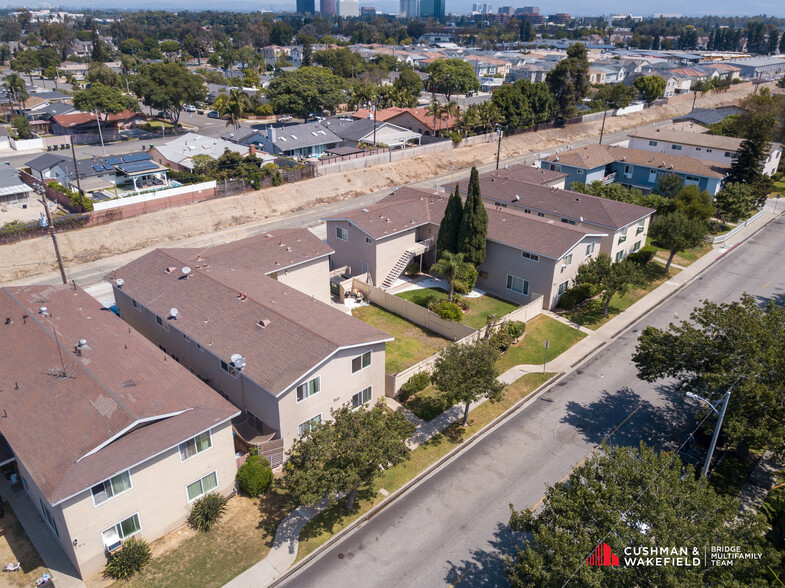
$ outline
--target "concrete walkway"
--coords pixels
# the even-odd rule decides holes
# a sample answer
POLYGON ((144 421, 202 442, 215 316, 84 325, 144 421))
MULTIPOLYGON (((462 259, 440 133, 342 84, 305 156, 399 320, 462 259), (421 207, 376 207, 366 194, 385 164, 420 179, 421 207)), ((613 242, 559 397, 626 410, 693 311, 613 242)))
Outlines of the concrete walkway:
MULTIPOLYGON (((500 381, 510 385, 525 374, 545 371, 561 373, 571 370, 576 364, 613 339, 622 331, 694 278, 715 261, 781 214, 773 214, 774 200, 766 204, 766 212, 762 217, 729 239, 727 245, 715 248, 615 317, 594 331, 572 323, 563 317, 547 311, 543 313, 588 334, 583 339, 544 366, 540 364, 524 364, 513 367, 498 377, 500 381)), ((299 507, 278 526, 273 547, 267 557, 227 584, 228 588, 255 588, 269 585, 282 575, 296 559, 301 529, 315 516, 326 507, 326 502, 313 507, 299 507)), ((408 420, 418 427, 407 443, 412 450, 463 417, 464 406, 455 405, 431 421, 423 421, 392 398, 385 401, 390 408, 403 412, 408 420)), ((471 410, 482 404, 485 400, 471 404, 471 410)))

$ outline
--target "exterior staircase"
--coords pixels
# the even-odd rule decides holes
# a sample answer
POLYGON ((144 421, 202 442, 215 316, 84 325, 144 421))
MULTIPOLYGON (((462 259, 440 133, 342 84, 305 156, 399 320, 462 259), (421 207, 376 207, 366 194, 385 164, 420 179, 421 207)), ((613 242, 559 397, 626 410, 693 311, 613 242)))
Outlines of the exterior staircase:
POLYGON ((404 271, 411 261, 415 256, 414 252, 410 250, 406 250, 396 263, 388 275, 382 282, 380 286, 382 289, 386 289, 392 286, 404 271))

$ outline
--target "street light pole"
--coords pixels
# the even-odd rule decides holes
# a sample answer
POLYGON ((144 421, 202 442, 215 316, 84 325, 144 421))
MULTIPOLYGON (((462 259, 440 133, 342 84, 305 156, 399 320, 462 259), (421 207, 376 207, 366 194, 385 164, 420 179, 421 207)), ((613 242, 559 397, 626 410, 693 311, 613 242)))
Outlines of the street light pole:
POLYGON ((53 244, 58 265, 63 284, 68 284, 63 262, 60 252, 54 228, 48 202, 45 189, 44 188, 42 196, 42 201, 45 209, 49 232, 53 244))
POLYGON ((103 155, 106 156, 106 152, 103 138, 102 133, 101 125, 99 115, 97 110, 96 109, 95 113, 100 139, 102 147, 103 155))
POLYGON ((731 392, 729 389, 725 395, 723 401, 723 405, 719 415, 718 421, 713 435, 706 461, 705 461, 702 472, 702 477, 706 477, 708 472, 708 471, 716 445, 718 437, 722 424, 729 401, 731 392))
POLYGON ((604 103, 604 110, 601 129, 601 132, 599 140, 599 144, 602 145, 602 142, 604 133, 604 129, 607 112, 607 103, 604 103))

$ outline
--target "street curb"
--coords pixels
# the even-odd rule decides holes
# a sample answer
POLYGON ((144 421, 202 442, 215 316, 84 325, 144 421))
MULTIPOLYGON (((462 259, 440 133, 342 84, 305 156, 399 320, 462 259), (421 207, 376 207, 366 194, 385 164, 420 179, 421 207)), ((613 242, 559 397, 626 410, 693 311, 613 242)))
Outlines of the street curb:
MULTIPOLYGON (((389 506, 402 497, 410 490, 450 461, 457 457, 465 450, 516 413, 535 401, 568 373, 563 371, 549 379, 529 394, 463 442, 395 491, 365 514, 331 537, 324 543, 290 568, 282 575, 267 586, 269 588, 276 586, 303 568, 324 551, 355 530, 362 524, 369 521, 385 508, 389 506)), ((592 355, 601 345, 587 354, 592 355)))

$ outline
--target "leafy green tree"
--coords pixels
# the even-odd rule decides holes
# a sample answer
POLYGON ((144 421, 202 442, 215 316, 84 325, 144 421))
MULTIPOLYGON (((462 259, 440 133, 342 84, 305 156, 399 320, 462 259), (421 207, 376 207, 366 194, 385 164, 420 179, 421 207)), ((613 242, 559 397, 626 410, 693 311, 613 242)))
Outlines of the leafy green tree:
POLYGON ((38 63, 38 69, 43 70, 52 67, 59 67, 61 63, 60 53, 54 48, 50 46, 43 46, 36 52, 36 56, 38 63))
POLYGON ((118 43, 118 48, 121 53, 128 55, 134 55, 140 52, 143 48, 142 43, 136 39, 132 38, 128 38, 123 40, 118 43))
POLYGON ((547 86, 543 82, 532 83, 527 80, 519 80, 512 84, 505 84, 494 92, 490 102, 497 107, 507 127, 511 129, 528 128, 536 124, 545 122, 553 116, 556 110, 556 103, 547 86))
POLYGON ((689 475, 683 475, 681 461, 670 452, 657 451, 641 443, 640 447, 603 447, 575 469, 566 482, 549 487, 541 508, 536 511, 511 509, 510 528, 526 534, 516 556, 506 560, 505 573, 512 588, 535 586, 613 586, 623 588, 646 586, 665 586, 683 588, 694 586, 767 586, 765 567, 752 560, 739 560, 732 566, 624 566, 625 547, 651 545, 654 537, 658 546, 687 547, 691 558, 695 547, 702 557, 705 545, 741 545, 744 552, 766 552, 764 559, 777 556, 762 541, 763 528, 759 518, 738 516, 739 500, 716 493, 706 479, 692 476, 692 466, 688 466, 689 475), (607 543, 622 565, 612 568, 586 565, 586 560, 600 543, 607 543))
POLYGON ((702 191, 695 185, 685 185, 676 196, 674 202, 676 210, 681 212, 690 219, 704 222, 709 220, 715 214, 715 208, 712 203, 712 196, 706 191, 702 191))
POLYGON ((459 188, 457 182, 455 191, 451 193, 446 206, 444 215, 440 223, 439 232, 437 238, 437 251, 440 255, 444 252, 458 253, 458 236, 463 214, 463 203, 460 197, 459 188))
POLYGON ((673 207, 672 200, 657 194, 652 193, 644 194, 638 189, 634 188, 629 188, 617 183, 604 184, 600 181, 594 181, 588 184, 584 184, 577 182, 573 182, 570 186, 570 190, 609 199, 643 206, 654 209, 659 213, 669 212, 673 207))
POLYGON ((16 53, 15 57, 10 63, 10 68, 14 71, 28 75, 30 79, 30 83, 33 84, 32 76, 32 72, 40 69, 40 65, 36 51, 32 49, 26 49, 16 53))
POLYGON ((560 115, 568 119, 577 113, 576 104, 587 95, 590 87, 589 78, 589 65, 586 47, 581 43, 574 43, 567 49, 567 58, 562 60, 552 69, 547 73, 546 82, 555 98, 560 115))
POLYGON ((32 126, 31 128, 30 121, 23 115, 15 115, 11 120, 11 125, 16 131, 20 139, 31 139, 33 136, 32 126))
POLYGON ((99 62, 91 62, 88 66, 87 81, 91 83, 100 83, 112 87, 121 88, 123 85, 120 75, 103 64, 99 62))
POLYGON ((39 30, 41 37, 45 42, 55 47, 60 54, 60 58, 64 60, 67 56, 68 49, 76 37, 74 30, 68 23, 41 23, 39 30))
POLYGON ((714 197, 714 202, 719 212, 720 218, 731 222, 735 222, 745 217, 754 207, 756 203, 756 199, 751 187, 746 184, 738 183, 726 183, 719 193, 714 197))
POLYGON ((657 75, 651 75, 649 76, 642 76, 636 79, 633 83, 634 88, 650 103, 663 95, 667 84, 663 78, 657 75))
POLYGON ((58 87, 57 84, 57 78, 63 73, 55 67, 50 66, 46 68, 41 72, 44 78, 52 80, 56 91, 58 87))
POLYGON ((677 196, 684 186, 684 181, 682 177, 673 173, 666 173, 658 175, 657 183, 654 189, 654 192, 664 197, 673 199, 677 196))
POLYGON ((452 344, 442 351, 436 360, 431 378, 432 383, 444 394, 451 403, 464 403, 463 427, 467 425, 470 404, 482 398, 487 398, 492 401, 499 401, 505 385, 497 380, 499 373, 495 365, 500 356, 500 352, 483 339, 471 344, 452 344))
POLYGON ((659 245, 669 250, 670 254, 664 270, 669 271, 673 259, 677 252, 696 247, 702 243, 708 232, 706 223, 700 219, 691 219, 684 212, 678 211, 658 216, 651 224, 649 231, 650 237, 659 245))
POLYGON ((384 470, 408 459, 410 451, 405 440, 414 433, 415 428, 402 413, 387 410, 381 402, 371 408, 361 407, 357 409, 347 406, 331 411, 332 420, 313 426, 309 433, 296 440, 288 453, 284 469, 283 485, 297 502, 305 504, 315 504, 326 496, 333 502, 340 493, 347 493, 347 510, 352 510, 357 490, 371 484, 384 470))
POLYGON ((534 28, 532 24, 529 20, 524 18, 521 22, 519 39, 523 42, 530 42, 536 40, 536 34, 534 28))
POLYGON ((576 285, 589 284, 602 291, 601 298, 603 305, 603 315, 607 316, 611 299, 616 294, 623 296, 634 287, 642 287, 646 281, 642 268, 637 264, 627 259, 614 263, 608 254, 600 253, 597 257, 588 260, 579 267, 575 281, 576 285))
POLYGON ((763 170, 764 164, 769 154, 772 129, 776 126, 777 122, 771 113, 762 112, 753 116, 747 126, 746 138, 741 144, 733 160, 726 182, 731 183, 742 183, 750 185, 758 199, 764 199, 770 190, 771 186, 770 178, 764 175, 763 170))
POLYGON ((313 62, 329 70, 333 73, 343 78, 352 78, 358 76, 361 72, 365 71, 366 63, 362 56, 345 47, 338 49, 330 49, 316 52, 313 56, 313 62))
POLYGON ((98 32, 94 27, 91 32, 91 40, 92 44, 91 61, 104 62, 110 60, 110 55, 106 50, 98 32))
POLYGON ((151 109, 155 109, 163 111, 175 125, 179 125, 179 119, 184 105, 203 101, 207 93, 207 89, 202 78, 198 75, 190 72, 183 64, 159 62, 144 66, 133 80, 133 90, 143 103, 151 109))
POLYGON ((90 88, 76 92, 73 96, 73 103, 76 108, 84 112, 96 112, 104 114, 104 122, 109 114, 116 114, 125 110, 137 110, 138 104, 135 98, 125 94, 117 88, 113 88, 98 82, 91 85, 90 88))
POLYGON ((606 84, 599 87, 592 99, 593 104, 601 103, 603 107, 612 109, 623 108, 629 105, 634 91, 630 87, 623 84, 606 84))
POLYGON ((405 92, 418 97, 422 94, 423 88, 423 82, 419 75, 410 68, 406 68, 401 71, 399 76, 392 85, 400 91, 405 92))
POLYGON ((444 94, 448 102, 454 94, 464 94, 478 90, 480 85, 471 64, 459 58, 438 59, 429 65, 428 70, 429 76, 427 84, 431 91, 444 94))
POLYGON ((290 44, 292 39, 293 33, 291 26, 282 20, 276 20, 270 28, 269 37, 271 43, 273 44, 285 46, 290 44))
POLYGON ((484 261, 486 256, 486 244, 488 225, 488 215, 481 197, 478 171, 476 167, 472 167, 467 193, 467 197, 464 207, 458 234, 458 253, 463 253, 466 261, 477 267, 484 261))
POLYGON ((678 389, 699 394, 713 403, 732 388, 731 398, 723 424, 723 432, 743 446, 761 447, 779 451, 785 446, 785 361, 785 339, 782 334, 785 323, 785 307, 772 303, 763 306, 754 297, 744 294, 739 301, 719 304, 709 301, 694 309, 689 320, 678 325, 672 324, 664 330, 648 326, 641 334, 633 358, 640 379, 650 382, 663 378, 675 378, 678 389))
POLYGON ((305 116, 314 111, 328 110, 332 111, 345 99, 343 93, 343 79, 325 68, 321 67, 300 67, 296 71, 284 72, 273 80, 268 87, 267 94, 269 101, 276 113, 295 113, 305 116))
POLYGON ((466 284, 458 284, 462 275, 470 274, 472 265, 464 260, 464 256, 460 253, 456 254, 448 251, 441 252, 439 260, 431 266, 431 272, 448 281, 449 286, 448 301, 452 302, 456 288, 466 291, 468 289, 466 284))
POLYGON ((164 53, 170 56, 179 52, 181 48, 180 43, 174 40, 168 40, 162 41, 159 45, 159 49, 164 53))

